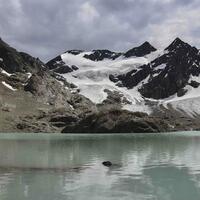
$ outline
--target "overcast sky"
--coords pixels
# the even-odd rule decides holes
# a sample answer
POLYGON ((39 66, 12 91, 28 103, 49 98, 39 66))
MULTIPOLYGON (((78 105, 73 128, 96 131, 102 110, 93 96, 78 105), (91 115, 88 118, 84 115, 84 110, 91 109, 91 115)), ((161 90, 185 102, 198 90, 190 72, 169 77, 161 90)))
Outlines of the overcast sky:
POLYGON ((200 0, 0 0, 0 37, 11 45, 18 49, 29 53, 36 57, 40 57, 44 62, 60 53, 69 49, 81 49, 85 50, 100 49, 107 49, 119 51, 123 51, 143 43, 144 41, 148 41, 157 48, 161 48, 167 45, 177 36, 188 42, 200 48, 200 0))

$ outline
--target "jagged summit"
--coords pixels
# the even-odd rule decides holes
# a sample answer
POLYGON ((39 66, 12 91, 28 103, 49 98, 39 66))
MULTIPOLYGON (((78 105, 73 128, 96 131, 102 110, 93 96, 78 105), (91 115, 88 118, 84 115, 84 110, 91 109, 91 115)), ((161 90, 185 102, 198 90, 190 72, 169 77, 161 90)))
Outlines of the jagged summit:
POLYGON ((187 43, 184 42, 184 41, 177 37, 165 50, 172 51, 180 49, 184 50, 182 49, 186 49, 185 50, 192 48, 192 46, 187 43))
POLYGON ((155 49, 148 41, 146 41, 139 47, 143 47, 141 46, 146 47, 152 48, 153 47, 155 49))
POLYGON ((137 47, 131 49, 124 54, 125 57, 128 58, 133 56, 140 57, 144 56, 152 52, 156 51, 156 47, 155 49, 150 43, 146 41, 147 42, 145 42, 141 45, 137 47))
POLYGON ((113 80, 121 81, 122 85, 130 89, 134 88, 143 81, 141 88, 139 90, 142 95, 147 98, 160 99, 164 99, 177 94, 178 97, 183 96, 187 93, 193 90, 193 88, 198 88, 200 84, 200 78, 199 80, 200 72, 200 58, 199 51, 195 48, 184 42, 180 39, 176 38, 164 51, 148 64, 138 67, 137 72, 135 69, 127 73, 120 75, 113 80))
POLYGON ((109 50, 104 49, 102 50, 93 50, 91 54, 88 54, 84 55, 84 58, 91 59, 89 60, 96 61, 101 61, 105 59, 109 59, 114 60, 123 54, 121 53, 119 53, 113 52, 109 50))
POLYGON ((74 55, 78 55, 83 52, 85 51, 81 50, 74 49, 72 50, 67 51, 64 53, 69 53, 74 55))
POLYGON ((109 59, 114 60, 122 56, 126 58, 133 57, 142 57, 146 55, 151 53, 152 52, 156 51, 156 47, 155 49, 150 43, 146 41, 141 45, 137 47, 135 47, 131 49, 124 53, 118 52, 114 52, 109 50, 103 49, 94 50, 89 54, 84 55, 84 57, 93 61, 101 61, 105 59, 109 59))

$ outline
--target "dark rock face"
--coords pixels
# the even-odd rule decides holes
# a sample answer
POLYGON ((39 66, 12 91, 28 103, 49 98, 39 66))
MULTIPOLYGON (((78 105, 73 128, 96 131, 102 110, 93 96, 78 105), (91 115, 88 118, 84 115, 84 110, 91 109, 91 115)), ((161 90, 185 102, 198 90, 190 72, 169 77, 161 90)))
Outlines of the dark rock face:
POLYGON ((69 53, 74 55, 78 55, 84 51, 82 50, 70 50, 64 53, 69 53))
POLYGON ((133 70, 127 73, 128 74, 123 74, 116 77, 111 77, 110 75, 110 79, 111 81, 116 80, 113 82, 117 82, 119 81, 121 82, 121 86, 126 87, 129 89, 131 89, 136 86, 148 76, 151 72, 151 67, 149 65, 146 65, 139 67, 138 70, 133 70))
POLYGON ((52 70, 56 68, 64 65, 65 64, 62 60, 61 56, 58 56, 46 63, 47 67, 48 65, 49 70, 52 70))
POLYGON ((194 88, 198 88, 200 85, 200 83, 196 81, 192 81, 188 84, 190 85, 194 88))
POLYGON ((200 76, 200 56, 199 51, 195 47, 191 47, 189 44, 185 43, 178 38, 169 46, 165 49, 165 53, 147 65, 139 67, 137 71, 133 70, 123 75, 120 75, 116 77, 112 77, 109 79, 115 82, 120 81, 122 86, 126 87, 130 89, 136 86, 143 81, 144 83, 139 90, 144 97, 156 99, 161 99, 166 98, 175 94, 183 89, 187 85, 191 85, 194 87, 198 87, 198 83, 193 82, 189 83, 190 76, 200 76), (144 82, 143 80, 147 78, 149 79, 144 82))
POLYGON ((60 74, 64 74, 68 73, 73 72, 73 68, 72 70, 69 66, 65 65, 63 66, 57 67, 57 68, 53 70, 55 72, 60 74))
MULTIPOLYGON (((86 53, 82 56, 85 58, 94 61, 101 61, 105 59, 114 60, 122 56, 126 58, 133 57, 131 56, 138 57, 144 56, 156 50, 154 47, 147 42, 145 42, 145 43, 138 47, 136 47, 130 50, 125 53, 114 52, 109 50, 94 50, 89 54, 86 53)), ((79 67, 74 65, 70 66, 66 65, 63 61, 61 57, 62 56, 57 56, 57 57, 53 59, 46 63, 47 68, 57 73, 62 74, 70 73, 79 69, 79 67)), ((84 53, 84 51, 80 50, 70 50, 65 52, 76 56, 82 53, 84 53)))
POLYGON ((36 73, 41 70, 41 69, 46 70, 45 64, 38 58, 35 58, 26 53, 22 52, 20 52, 20 54, 26 63, 28 65, 25 68, 25 70, 29 72, 36 73))
POLYGON ((22 72, 29 72, 34 73, 41 69, 44 64, 38 59, 34 58, 29 55, 25 53, 21 53, 16 50, 0 39, 0 58, 4 59, 3 60, 3 62, 0 62, 0 67, 9 73, 22 72))
POLYGON ((133 56, 138 57, 142 57, 146 55, 151 53, 152 52, 156 51, 156 49, 148 42, 146 42, 141 45, 142 46, 136 47, 126 52, 124 55, 126 58, 133 57, 133 56))
POLYGON ((125 103, 130 104, 132 103, 128 101, 126 97, 123 97, 125 96, 117 91, 111 91, 107 89, 105 89, 104 92, 106 92, 108 96, 107 97, 100 105, 111 105, 121 107, 121 105, 125 103))
POLYGON ((75 71, 79 69, 77 66, 73 65, 72 64, 71 69, 75 71))
POLYGON ((187 92, 187 90, 183 88, 179 90, 178 89, 177 96, 180 97, 184 96, 187 92))
POLYGON ((70 132, 77 133, 143 133, 158 132, 163 131, 168 129, 168 125, 166 124, 162 121, 156 118, 148 118, 147 116, 143 115, 136 115, 133 113, 127 111, 119 110, 106 110, 108 111, 104 111, 96 113, 91 114, 85 117, 84 119, 80 120, 80 122, 73 125, 67 126, 62 130, 62 133, 72 133, 70 132))
POLYGON ((109 59, 114 60, 123 54, 121 53, 112 52, 108 50, 93 50, 93 53, 88 55, 86 55, 88 54, 84 55, 84 57, 93 61, 101 61, 105 59, 109 59))
POLYGON ((78 120, 77 116, 70 115, 64 114, 66 115, 58 115, 51 118, 50 122, 65 122, 63 123, 67 122, 70 123, 75 122, 79 121, 78 120))
POLYGON ((143 96, 150 98, 159 99, 166 98, 182 90, 187 85, 189 85, 189 80, 191 76, 200 76, 200 56, 199 51, 195 48, 185 43, 179 39, 177 39, 165 50, 169 51, 167 53, 153 61, 151 64, 151 75, 157 73, 159 74, 149 79, 148 83, 144 84, 140 91, 143 96), (160 71, 156 71, 161 64, 166 65, 160 71))
POLYGON ((145 42, 145 43, 138 47, 136 47, 130 50, 125 53, 118 53, 107 50, 93 50, 93 53, 88 55, 84 55, 84 57, 93 61, 101 61, 105 59, 115 60, 121 56, 123 56, 127 58, 135 56, 136 57, 141 57, 146 55, 152 52, 156 51, 156 49, 151 45, 147 42, 145 42))
POLYGON ((178 48, 180 50, 186 49, 190 49, 192 47, 190 45, 184 42, 179 38, 176 38, 165 50, 171 51, 175 51, 176 50, 177 52, 178 48))
POLYGON ((79 69, 77 68, 79 67, 74 66, 74 65, 70 67, 71 66, 66 65, 62 60, 61 56, 57 56, 57 57, 53 59, 47 63, 46 64, 47 67, 54 72, 61 74, 64 74, 72 72, 79 69))

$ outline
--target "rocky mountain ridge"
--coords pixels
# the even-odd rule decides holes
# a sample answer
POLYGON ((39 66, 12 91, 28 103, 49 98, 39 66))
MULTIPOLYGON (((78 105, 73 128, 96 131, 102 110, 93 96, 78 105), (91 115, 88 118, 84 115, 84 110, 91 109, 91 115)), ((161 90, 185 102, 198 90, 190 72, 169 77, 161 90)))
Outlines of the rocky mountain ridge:
POLYGON ((62 109, 70 116, 84 117, 85 114, 95 111, 97 107, 90 100, 81 95, 75 90, 75 86, 69 83, 62 77, 54 73, 49 71, 44 63, 38 59, 34 58, 28 54, 19 52, 1 40, 0 45, 0 56, 1 60, 0 65, 0 112, 1 110, 0 123, 1 131, 7 132, 60 132, 62 128, 59 124, 54 123, 50 123, 51 119, 62 115, 62 109), (41 119, 47 116, 52 116, 45 120, 41 119))
POLYGON ((69 50, 46 63, 25 53, 19 52, 0 39, 0 108, 1 112, 0 121, 1 132, 59 132, 68 133, 72 132, 76 133, 80 132, 84 133, 127 132, 158 132, 184 130, 199 130, 200 110, 198 91, 200 83, 200 57, 199 50, 177 38, 165 50, 157 50, 152 45, 147 42, 138 47, 133 48, 124 53, 118 53, 107 50, 94 50, 90 52, 86 52, 81 50, 69 50))
POLYGON ((71 68, 75 66, 75 70, 71 70, 66 73, 63 70, 60 74, 68 80, 76 85, 77 84, 82 94, 85 95, 93 101, 100 103, 106 100, 108 93, 118 93, 125 101, 135 105, 135 102, 145 102, 146 100, 159 101, 173 100, 179 100, 192 97, 198 97, 198 91, 200 82, 199 77, 200 67, 200 54, 198 49, 184 42, 180 38, 176 38, 168 47, 162 50, 157 50, 150 44, 146 42, 140 46, 119 55, 114 52, 106 50, 98 50, 90 52, 79 51, 78 53, 71 55, 70 50, 60 56, 60 61, 53 62, 53 60, 47 63, 50 70, 55 71, 60 67, 58 63, 62 63, 63 68, 67 67, 71 68), (92 97, 98 88, 98 94, 101 94, 98 101, 92 97), (197 96, 193 95, 197 90, 197 96), (89 95, 92 91, 94 90, 93 94, 89 95))
MULTIPOLYGON (((98 50, 94 50, 88 53, 89 52, 85 52, 82 50, 71 50, 64 52, 70 54, 71 54, 76 56, 81 54, 82 53, 84 58, 88 59, 92 61, 101 61, 105 59, 111 60, 115 60, 119 58, 120 57, 126 58, 135 57, 141 57, 156 51, 156 50, 149 42, 145 42, 141 45, 133 48, 124 53, 120 52, 114 52, 109 50, 103 49, 105 50, 100 49, 98 50)), ((46 63, 46 64, 50 70, 54 70, 55 72, 60 73, 62 74, 71 72, 75 70, 79 70, 77 66, 74 67, 74 66, 71 67, 66 65, 62 60, 61 56, 60 55, 55 58, 46 63)))
POLYGON ((200 55, 199 50, 191 46, 177 38, 170 46, 166 48, 163 54, 147 64, 139 67, 137 71, 133 70, 125 74, 120 75, 114 79, 117 81, 121 81, 122 85, 130 89, 136 86, 140 82, 148 77, 147 81, 139 90, 142 95, 147 98, 160 99, 167 98, 177 93, 178 96, 183 96, 187 91, 187 89, 183 89, 188 85, 194 88, 198 88, 200 83, 192 77, 199 77, 200 73, 200 55))

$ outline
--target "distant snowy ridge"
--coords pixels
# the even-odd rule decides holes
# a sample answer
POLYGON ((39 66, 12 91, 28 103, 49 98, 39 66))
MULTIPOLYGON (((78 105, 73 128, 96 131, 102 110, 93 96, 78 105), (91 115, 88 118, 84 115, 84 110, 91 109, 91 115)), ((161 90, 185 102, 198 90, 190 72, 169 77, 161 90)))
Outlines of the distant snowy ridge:
POLYGON ((79 69, 69 73, 63 75, 68 81, 73 83, 78 86, 81 94, 85 96, 91 100, 95 103, 102 103, 107 97, 106 89, 112 91, 116 91, 123 95, 127 100, 131 102, 133 106, 129 105, 124 105, 124 107, 132 110, 141 110, 144 108, 146 110, 148 109, 142 104, 139 106, 138 102, 144 102, 142 97, 136 88, 129 90, 126 88, 119 87, 113 82, 109 78, 111 74, 117 75, 122 74, 134 69, 137 70, 138 67, 145 64, 149 63, 148 57, 142 57, 124 58, 120 57, 114 60, 105 59, 101 61, 94 61, 84 58, 85 52, 78 55, 73 55, 68 53, 64 53, 61 57, 63 61, 67 66, 77 65, 79 69), (138 106, 138 109, 135 106, 137 102, 138 106))
MULTIPOLYGON (((157 103, 158 105, 162 104, 167 108, 169 104, 173 104, 173 102, 182 101, 188 99, 200 97, 200 55, 198 50, 178 38, 176 38, 165 50, 157 50, 147 42, 138 47, 132 49, 124 53, 118 53, 107 50, 95 50, 90 52, 86 52, 78 50, 72 50, 65 53, 48 62, 47 65, 50 69, 62 75, 67 81, 76 85, 79 89, 81 94, 98 104, 103 103, 108 97, 107 89, 112 92, 117 92, 127 100, 121 104, 123 108, 133 111, 141 111, 149 113, 152 111, 152 107, 147 102, 157 103)), ((177 103, 174 103, 174 108, 179 110, 177 103)))

